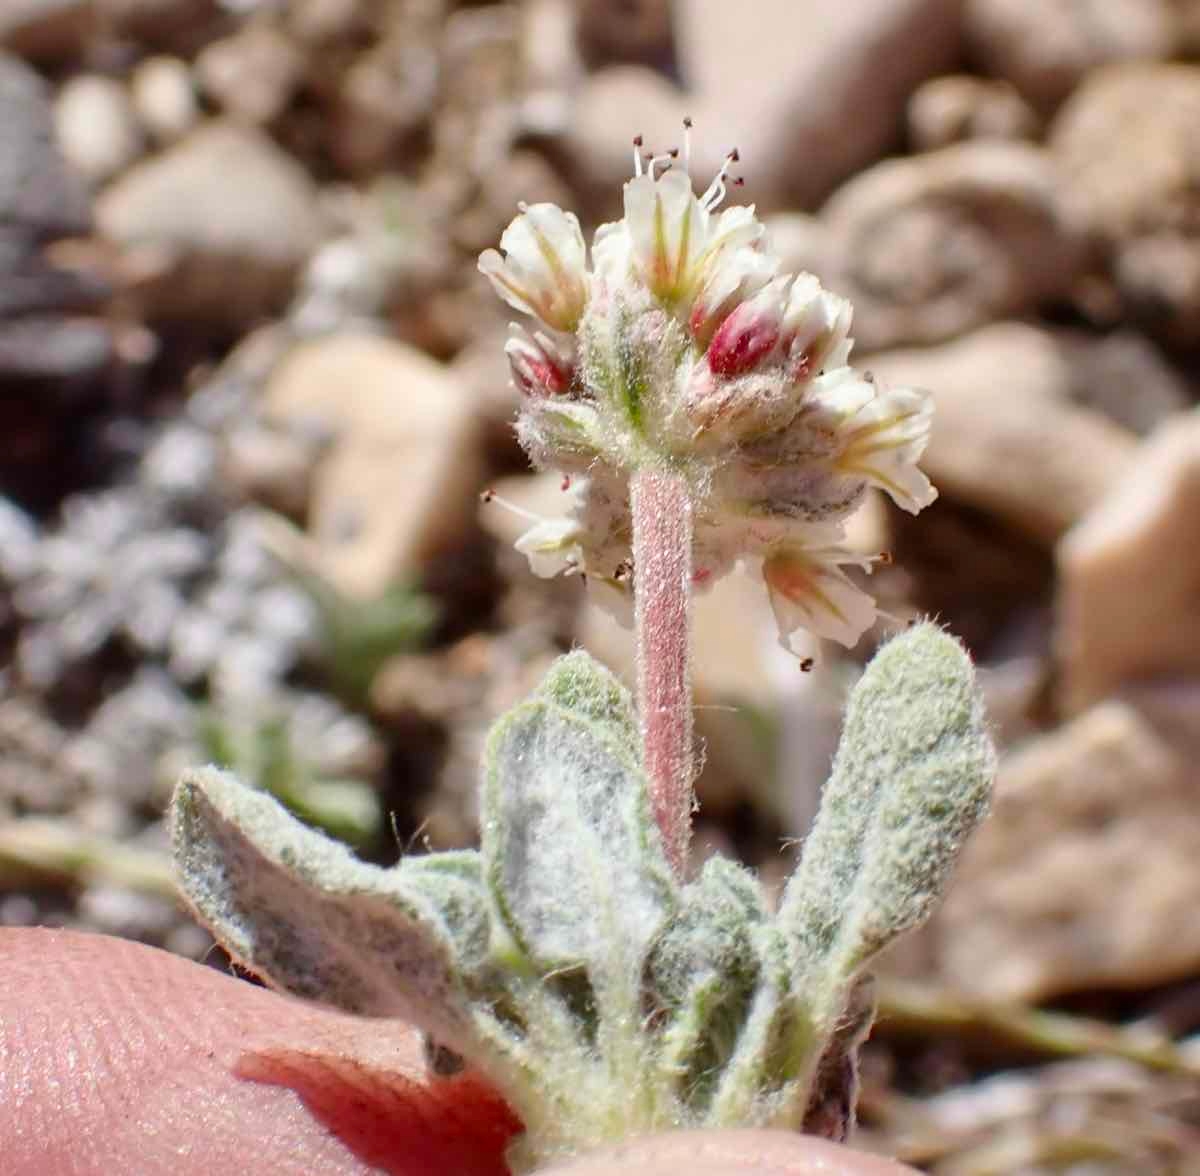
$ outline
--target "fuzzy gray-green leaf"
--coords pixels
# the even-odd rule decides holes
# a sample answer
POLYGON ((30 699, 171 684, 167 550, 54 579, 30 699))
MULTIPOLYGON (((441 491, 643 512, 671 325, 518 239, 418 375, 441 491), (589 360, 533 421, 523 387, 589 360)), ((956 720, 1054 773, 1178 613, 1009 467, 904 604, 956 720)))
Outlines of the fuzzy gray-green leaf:
POLYGON ((605 734, 626 751, 634 764, 640 763, 641 749, 638 721, 630 693, 616 677, 583 651, 576 651, 558 659, 552 666, 539 686, 536 695, 580 717, 589 719, 604 729, 605 734))
POLYGON ((630 754, 624 704, 611 690, 611 676, 580 654, 553 669, 539 698, 517 708, 495 726, 487 744, 482 805, 482 852, 488 881, 502 919, 535 968, 544 973, 583 967, 596 988, 615 981, 622 989, 635 982, 649 945, 674 904, 674 884, 650 810, 647 782, 630 754))
POLYGON ((470 1016, 460 974, 469 975, 487 955, 488 912, 478 870, 461 854, 414 860, 386 870, 360 862, 343 846, 302 825, 269 795, 246 787, 229 774, 208 768, 186 774, 176 791, 172 815, 174 850, 182 890, 198 914, 239 962, 286 991, 361 1014, 403 1017, 463 1052, 471 1052, 470 1016))
POLYGON ((897 936, 923 922, 939 896, 964 840, 987 811, 995 760, 968 656, 956 641, 931 624, 920 624, 890 642, 875 656, 852 693, 839 748, 817 819, 805 845, 801 865, 786 889, 779 920, 793 941, 799 967, 812 985, 823 972, 830 985, 848 977, 897 936))

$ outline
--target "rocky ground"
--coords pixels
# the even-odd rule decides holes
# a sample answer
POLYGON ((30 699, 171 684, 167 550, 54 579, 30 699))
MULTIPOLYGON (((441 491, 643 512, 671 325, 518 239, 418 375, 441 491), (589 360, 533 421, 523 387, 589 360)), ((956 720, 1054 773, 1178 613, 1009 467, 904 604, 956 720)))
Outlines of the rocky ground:
MULTIPOLYGON (((1200 4, 1195 0, 673 0, 524 0, 4 0, 0 16, 0 923, 86 926, 204 957, 209 943, 173 899, 160 814, 179 763, 225 761, 378 861, 414 844, 465 845, 474 837, 475 764, 487 723, 526 692, 555 653, 579 641, 618 668, 629 665, 628 637, 566 582, 537 582, 509 546, 517 523, 477 497, 489 485, 517 503, 553 510, 559 482, 529 474, 506 424, 513 408, 501 346, 506 317, 473 268, 522 200, 560 201, 594 224, 614 211, 634 131, 665 147, 690 113, 701 174, 735 141, 755 200, 790 268, 808 268, 855 301, 858 356, 887 378, 933 389, 938 415, 926 467, 943 498, 916 521, 871 502, 856 521, 858 543, 895 554, 874 585, 894 618, 931 611, 965 638, 980 662, 1003 755, 994 815, 971 844, 942 912, 892 958, 866 1066, 862 1140, 943 1175, 1169 1173, 1200 1171, 1200 372, 1200 4)), ((758 588, 732 579, 697 603, 698 726, 707 745, 698 846, 740 853, 777 884, 812 814, 851 661, 806 676, 777 648, 758 588)))

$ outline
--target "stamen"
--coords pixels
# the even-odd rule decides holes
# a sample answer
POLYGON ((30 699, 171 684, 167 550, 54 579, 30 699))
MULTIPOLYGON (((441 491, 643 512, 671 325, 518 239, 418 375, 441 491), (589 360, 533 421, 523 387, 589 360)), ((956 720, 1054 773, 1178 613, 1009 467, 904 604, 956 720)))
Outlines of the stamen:
POLYGON ((727 189, 726 183, 731 166, 738 161, 740 157, 735 147, 726 157, 718 174, 700 198, 700 204, 708 211, 713 211, 724 200, 727 189))
POLYGON ((564 473, 561 481, 560 488, 563 492, 567 491, 571 488, 572 480, 569 473, 564 473))
POLYGON ((693 122, 690 116, 685 116, 683 120, 683 163, 684 169, 690 173, 691 145, 691 131, 693 122))
POLYGON ((641 149, 644 143, 643 135, 639 134, 633 138, 634 168, 635 177, 639 177, 643 175, 641 149))
POLYGON ((487 488, 480 495, 480 502, 484 504, 490 504, 494 503, 502 507, 518 517, 533 523, 539 523, 545 521, 542 517, 519 506, 497 495, 493 489, 487 488))
POLYGON ((672 161, 677 153, 677 149, 674 151, 670 151, 653 156, 650 161, 648 167, 648 173, 651 179, 661 178, 655 176, 654 171, 656 166, 662 167, 664 174, 671 167, 672 161))

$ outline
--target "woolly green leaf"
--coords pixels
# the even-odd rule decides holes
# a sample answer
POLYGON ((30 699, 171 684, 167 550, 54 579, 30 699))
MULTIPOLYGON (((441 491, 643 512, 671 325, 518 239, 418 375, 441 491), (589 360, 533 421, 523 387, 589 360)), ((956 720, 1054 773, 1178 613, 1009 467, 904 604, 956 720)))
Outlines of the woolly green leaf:
POLYGON ((761 969, 755 933, 768 919, 757 881, 751 873, 728 859, 712 857, 706 863, 699 877, 682 890, 680 908, 656 941, 647 963, 643 997, 649 1025, 660 1025, 662 1065, 681 1101, 696 1113, 703 1111, 723 1068, 733 1052, 750 1011, 761 969))
POLYGON ((241 964, 283 990, 360 1014, 403 1017, 463 1053, 473 1053, 470 1014, 462 977, 476 973, 488 958, 489 914, 475 855, 462 853, 410 859, 389 870, 359 862, 346 847, 299 823, 271 796, 243 785, 234 776, 209 768, 186 774, 176 790, 172 813, 174 851, 182 890, 202 921, 241 964))
POLYGON ((817 991, 842 984, 895 937, 925 921, 941 892, 964 840, 986 813, 995 761, 969 659, 959 643, 932 624, 920 624, 890 642, 873 658, 851 695, 840 745, 816 822, 806 842, 800 866, 786 889, 779 920, 792 941, 806 988, 817 991))
POLYGON ((674 904, 675 887, 650 809, 647 783, 632 753, 632 719, 625 694, 609 673, 579 653, 557 663, 536 699, 517 708, 495 726, 487 744, 482 802, 482 852, 487 880, 504 924, 536 969, 544 974, 583 967, 594 988, 625 989, 636 984, 648 947, 674 904))

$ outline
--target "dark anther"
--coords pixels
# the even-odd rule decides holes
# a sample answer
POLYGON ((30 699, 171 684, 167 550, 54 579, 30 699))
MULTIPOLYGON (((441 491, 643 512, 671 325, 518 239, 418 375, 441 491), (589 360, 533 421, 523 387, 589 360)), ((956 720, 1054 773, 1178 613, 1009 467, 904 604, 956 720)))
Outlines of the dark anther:
POLYGON ((493 499, 495 495, 494 490, 489 488, 484 490, 480 495, 480 501, 485 504, 490 503, 493 499))
POLYGON ((693 125, 693 119, 689 116, 685 116, 683 119, 683 125, 685 129, 691 129, 693 125))
POLYGON ((644 143, 644 138, 642 134, 637 134, 633 139, 633 145, 638 148, 642 147, 644 143))
POLYGON ((728 158, 730 161, 735 163, 740 161, 740 154, 737 148, 735 147, 729 152, 728 158))
POLYGON ((679 147, 673 147, 668 152, 669 156, 673 159, 677 159, 680 153, 679 147))
POLYGON ((564 474, 561 483, 560 487, 562 491, 566 491, 570 489, 571 485, 571 478, 570 474, 564 474))
POLYGON ((800 670, 805 673, 811 672, 815 663, 813 657, 806 657, 800 661, 800 670))

